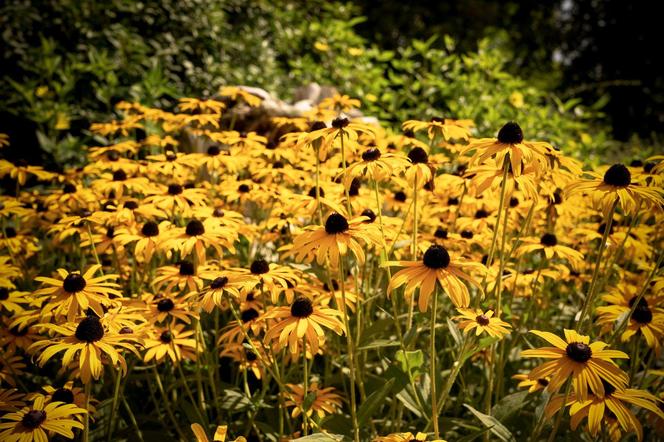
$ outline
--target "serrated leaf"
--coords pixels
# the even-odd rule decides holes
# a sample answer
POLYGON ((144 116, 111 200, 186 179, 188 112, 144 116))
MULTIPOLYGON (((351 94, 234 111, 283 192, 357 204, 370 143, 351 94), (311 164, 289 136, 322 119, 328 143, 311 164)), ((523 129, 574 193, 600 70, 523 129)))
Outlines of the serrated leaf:
POLYGON ((395 382, 394 378, 384 383, 380 388, 369 395, 359 408, 357 417, 359 425, 361 426, 369 421, 373 414, 384 401, 395 382))
POLYGON ((475 409, 471 406, 467 404, 463 405, 476 416, 485 427, 489 428, 492 433, 501 440, 505 442, 509 442, 516 441, 514 437, 508 429, 499 421, 495 417, 487 415, 475 409))

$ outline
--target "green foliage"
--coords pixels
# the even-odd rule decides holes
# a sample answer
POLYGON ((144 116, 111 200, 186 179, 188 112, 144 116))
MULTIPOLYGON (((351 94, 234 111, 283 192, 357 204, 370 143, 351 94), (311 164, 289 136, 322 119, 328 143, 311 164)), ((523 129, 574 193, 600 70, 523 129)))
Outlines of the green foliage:
POLYGON ((396 51, 382 51, 359 36, 354 28, 362 22, 353 6, 337 2, 282 2, 226 0, 166 0, 158 3, 111 0, 105 2, 48 0, 43 2, 25 0, 0 7, 0 21, 3 28, 5 89, 0 90, 0 111, 9 112, 36 123, 39 142, 60 164, 80 160, 81 146, 89 142, 86 130, 90 122, 107 120, 118 100, 130 100, 170 109, 179 96, 212 96, 222 84, 241 84, 261 87, 287 99, 297 87, 312 82, 335 86, 341 92, 363 99, 363 111, 397 128, 404 121, 441 115, 475 120, 480 136, 492 136, 505 121, 518 120, 528 139, 546 139, 585 158, 591 152, 602 151, 607 144, 605 133, 588 126, 600 116, 597 108, 587 108, 574 99, 564 102, 506 71, 506 66, 513 57, 499 44, 483 39, 476 53, 457 53, 453 37, 416 41, 396 51))

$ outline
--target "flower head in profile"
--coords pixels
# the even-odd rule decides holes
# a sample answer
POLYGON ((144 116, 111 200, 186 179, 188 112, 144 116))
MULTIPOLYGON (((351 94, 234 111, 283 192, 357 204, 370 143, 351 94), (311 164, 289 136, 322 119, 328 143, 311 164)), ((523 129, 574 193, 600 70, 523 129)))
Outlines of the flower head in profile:
POLYGON ((465 309, 461 308, 457 309, 461 315, 454 318, 461 321, 458 327, 468 334, 471 330, 475 330, 475 334, 478 336, 484 332, 493 337, 501 338, 505 335, 510 333, 511 325, 494 316, 492 309, 485 312, 479 309, 465 309))
POLYGON ((605 390, 603 380, 619 391, 623 391, 627 387, 628 377, 615 363, 612 359, 629 357, 622 351, 606 349, 607 344, 599 341, 590 344, 590 338, 579 334, 572 330, 564 329, 565 340, 550 332, 531 330, 532 333, 548 341, 554 347, 546 347, 521 351, 522 357, 533 357, 551 359, 532 370, 529 375, 530 380, 551 377, 546 391, 557 392, 567 379, 571 379, 575 394, 582 402, 588 399, 588 390, 598 396, 605 396, 605 390))
POLYGON ((647 207, 661 207, 664 203, 661 189, 642 185, 633 181, 631 172, 625 165, 618 163, 611 166, 602 174, 595 172, 586 172, 594 178, 590 180, 580 180, 569 185, 565 189, 565 196, 569 197, 576 194, 589 194, 595 206, 601 208, 606 214, 613 203, 617 200, 620 206, 625 212, 633 213, 639 205, 643 204, 647 207))
POLYGON ((504 168, 504 161, 509 161, 513 175, 516 177, 521 174, 525 166, 532 165, 538 167, 542 164, 546 164, 547 143, 539 142, 525 141, 523 132, 520 126, 514 122, 507 122, 500 130, 496 138, 484 138, 471 141, 461 153, 465 153, 474 150, 475 152, 468 165, 480 164, 490 158, 494 158, 498 168, 504 168))
POLYGON ((660 419, 664 419, 664 412, 661 407, 663 402, 647 391, 629 388, 619 391, 612 385, 602 380, 604 388, 604 395, 589 395, 588 400, 582 400, 573 393, 567 398, 567 403, 563 404, 565 398, 561 395, 554 396, 545 409, 546 417, 551 418, 563 405, 570 406, 569 413, 571 417, 570 421, 571 429, 575 430, 582 421, 587 418, 588 431, 593 438, 598 437, 603 425, 608 426, 615 420, 623 431, 635 432, 639 441, 643 440, 643 430, 640 420, 629 407, 634 406, 641 407, 657 415, 660 419))
POLYGON ((426 129, 429 139, 433 140, 440 137, 446 140, 460 139, 465 140, 469 140, 471 128, 475 125, 472 120, 465 119, 457 120, 439 117, 434 117, 429 121, 409 120, 403 123, 402 127, 404 131, 411 131, 416 132, 426 129))
POLYGON ((464 308, 470 306, 470 296, 468 288, 463 280, 479 288, 479 283, 468 274, 466 270, 485 271, 485 267, 479 263, 453 260, 444 246, 434 244, 428 248, 421 261, 399 261, 385 263, 389 265, 407 267, 393 275, 387 289, 388 293, 405 284, 405 297, 410 300, 414 292, 419 286, 420 290, 418 304, 420 311, 424 312, 428 309, 429 299, 438 284, 442 287, 456 307, 464 308))

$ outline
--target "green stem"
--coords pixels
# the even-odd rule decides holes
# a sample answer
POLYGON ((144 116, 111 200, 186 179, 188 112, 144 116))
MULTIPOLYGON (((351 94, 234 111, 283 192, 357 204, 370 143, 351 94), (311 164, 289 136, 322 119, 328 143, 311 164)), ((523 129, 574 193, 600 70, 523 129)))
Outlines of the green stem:
POLYGON ((133 427, 140 442, 144 442, 143 436, 134 414, 132 411, 130 406, 124 396, 122 398, 122 402, 125 409, 128 415, 133 427))
POLYGON ((595 288, 596 288, 599 272, 601 265, 601 260, 613 222, 613 215, 619 200, 616 198, 611 207, 608 213, 605 229, 602 238, 598 251, 593 274, 587 297, 583 305, 580 316, 577 323, 576 331, 582 331, 583 327, 584 321, 593 303, 596 292, 595 288))
POLYGON ((91 393, 92 383, 91 381, 86 383, 84 388, 85 398, 85 408, 86 412, 84 422, 83 442, 88 442, 89 440, 90 425, 89 410, 90 399, 91 393))
POLYGON ((357 415, 357 407, 355 395, 356 374, 355 369, 355 357, 353 341, 350 329, 350 325, 346 305, 345 278, 343 264, 343 257, 339 261, 339 275, 342 297, 342 313, 344 325, 346 333, 347 349, 349 358, 350 384, 349 392, 351 407, 351 415, 354 437, 354 442, 360 442, 359 431, 359 427, 357 415))
POLYGON ((435 328, 436 324, 438 291, 436 288, 433 294, 432 308, 430 324, 430 371, 432 418, 433 428, 436 439, 439 439, 439 424, 438 420, 439 414, 436 389, 436 381, 437 377, 436 366, 436 359, 437 357, 435 343, 435 328))
POLYGON ((119 394, 121 382, 122 377, 113 370, 110 370, 113 376, 115 381, 113 398, 112 401, 110 417, 107 432, 107 442, 110 442, 112 435, 115 423, 115 418, 117 406, 119 398, 119 394))
POLYGON ((171 408, 169 399, 165 392, 161 378, 157 370, 155 365, 153 365, 152 369, 158 389, 162 397, 165 409, 168 415, 174 426, 179 438, 182 440, 187 440, 187 438, 185 437, 171 408))

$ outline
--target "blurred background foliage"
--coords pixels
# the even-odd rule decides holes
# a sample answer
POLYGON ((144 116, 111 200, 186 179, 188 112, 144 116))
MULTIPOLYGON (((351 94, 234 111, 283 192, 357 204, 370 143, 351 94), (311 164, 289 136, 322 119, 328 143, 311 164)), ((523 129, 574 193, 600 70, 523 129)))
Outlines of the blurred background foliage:
POLYGON ((375 2, 360 0, 350 3, 323 1, 163 0, 159 1, 111 0, 9 0, 0 7, 3 52, 0 73, 0 132, 10 133, 13 147, 2 153, 10 159, 19 157, 55 168, 80 161, 83 146, 92 141, 87 130, 91 122, 110 120, 117 101, 128 100, 171 109, 179 96, 212 96, 222 84, 258 86, 288 101, 298 87, 313 82, 336 87, 339 91, 362 99, 364 112, 397 129, 405 119, 427 119, 433 116, 474 119, 480 136, 492 136, 506 120, 519 120, 529 139, 545 139, 591 162, 600 157, 641 157, 656 149, 661 106, 660 72, 646 72, 633 60, 638 50, 626 50, 618 43, 637 39, 647 46, 650 27, 636 24, 626 32, 617 32, 620 8, 618 1, 578 1, 506 2, 475 0, 460 2, 375 2))

